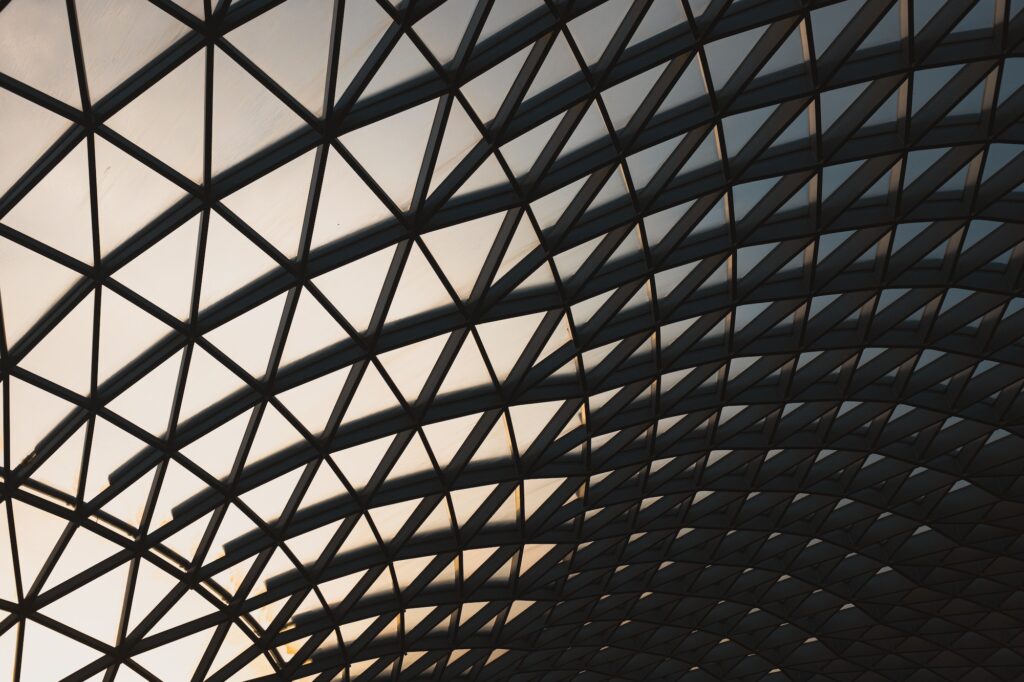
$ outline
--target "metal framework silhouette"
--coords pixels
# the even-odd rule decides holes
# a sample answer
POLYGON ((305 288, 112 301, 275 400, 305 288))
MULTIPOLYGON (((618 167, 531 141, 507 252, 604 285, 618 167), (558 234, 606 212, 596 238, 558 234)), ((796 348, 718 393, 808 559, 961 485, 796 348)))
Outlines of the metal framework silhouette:
POLYGON ((704 680, 1017 680, 1024 672, 1024 293, 1024 3, 1008 0, 278 0, 106 2, 13 0, 0 9, 0 179, 0 351, 4 448, 0 483, 0 655, 17 680, 704 680))

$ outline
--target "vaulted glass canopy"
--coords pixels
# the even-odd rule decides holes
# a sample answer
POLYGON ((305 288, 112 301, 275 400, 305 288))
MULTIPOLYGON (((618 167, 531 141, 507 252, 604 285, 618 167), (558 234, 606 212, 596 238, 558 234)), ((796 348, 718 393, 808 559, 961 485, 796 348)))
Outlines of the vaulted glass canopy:
POLYGON ((15 0, 0 6, 0 677, 22 680, 624 680, 1014 680, 1023 668, 1024 498, 1024 2, 1002 0, 15 0))

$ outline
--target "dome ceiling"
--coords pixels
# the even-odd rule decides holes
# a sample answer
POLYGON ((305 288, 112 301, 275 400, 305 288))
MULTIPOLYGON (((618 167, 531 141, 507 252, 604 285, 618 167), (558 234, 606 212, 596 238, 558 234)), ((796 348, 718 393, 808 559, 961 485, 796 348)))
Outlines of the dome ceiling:
POLYGON ((17 680, 487 680, 500 681, 1017 680, 1024 670, 1024 225, 1024 3, 1014 0, 181 0, 16 0, 0 5, 0 675, 17 680))

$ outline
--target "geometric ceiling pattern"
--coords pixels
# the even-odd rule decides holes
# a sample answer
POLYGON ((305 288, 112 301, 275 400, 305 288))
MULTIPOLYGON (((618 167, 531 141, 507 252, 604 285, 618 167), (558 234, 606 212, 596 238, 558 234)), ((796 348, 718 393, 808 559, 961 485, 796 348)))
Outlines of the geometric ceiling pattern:
POLYGON ((538 680, 1018 680, 1024 666, 1024 1, 1004 0, 16 0, 0 3, 0 674, 15 680, 538 680))

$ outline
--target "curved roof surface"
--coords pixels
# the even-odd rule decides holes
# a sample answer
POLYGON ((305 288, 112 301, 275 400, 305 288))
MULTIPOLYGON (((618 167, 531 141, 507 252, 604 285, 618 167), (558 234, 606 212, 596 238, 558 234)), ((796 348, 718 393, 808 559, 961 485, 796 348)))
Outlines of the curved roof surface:
POLYGON ((1024 3, 1017 0, 16 0, 0 3, 0 423, 0 674, 19 680, 483 680, 496 681, 1018 680, 1024 669, 1024 225, 1024 3))

